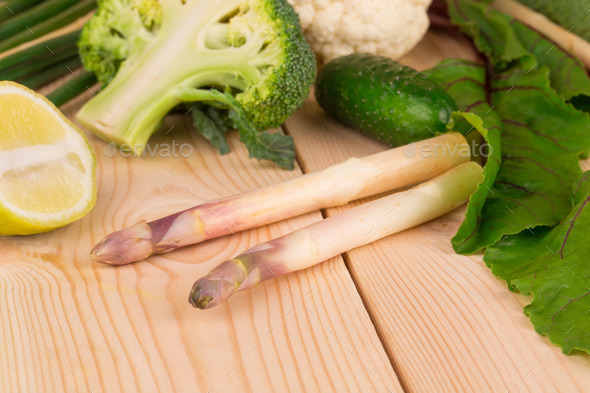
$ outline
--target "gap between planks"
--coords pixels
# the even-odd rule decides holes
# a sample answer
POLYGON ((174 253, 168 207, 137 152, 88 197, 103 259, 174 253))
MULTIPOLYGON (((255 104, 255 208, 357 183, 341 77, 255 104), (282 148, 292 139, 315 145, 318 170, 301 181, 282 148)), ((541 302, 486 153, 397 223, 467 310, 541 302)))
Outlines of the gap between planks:
MULTIPOLYGON (((368 299, 357 280, 356 276, 351 269, 350 265, 349 251, 340 255, 342 258, 347 271, 350 276, 356 291, 362 302, 362 304, 374 328, 378 338, 393 370, 397 376, 400 385, 404 392, 408 393, 411 391, 394 359, 394 357, 386 343, 386 338, 382 335, 384 334, 379 327, 378 319, 368 305, 368 299)), ((300 155, 295 144, 295 160, 301 171, 302 175, 312 172, 308 169, 300 155)), ((285 123, 281 127, 284 134, 293 137, 289 130, 289 126, 285 123)), ((326 209, 320 209, 319 211, 323 220, 329 217, 326 209)))

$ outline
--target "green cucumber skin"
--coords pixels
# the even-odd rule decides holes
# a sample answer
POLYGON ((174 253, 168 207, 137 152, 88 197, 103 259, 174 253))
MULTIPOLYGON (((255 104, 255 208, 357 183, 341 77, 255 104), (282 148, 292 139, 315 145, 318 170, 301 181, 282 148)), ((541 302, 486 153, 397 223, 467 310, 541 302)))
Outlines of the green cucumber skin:
POLYGON ((445 132, 453 111, 457 109, 455 102, 442 88, 418 72, 389 58, 366 54, 354 54, 336 59, 324 66, 318 75, 315 88, 316 99, 321 107, 332 116, 341 122, 360 131, 369 136, 394 147, 429 138, 438 132, 445 132))

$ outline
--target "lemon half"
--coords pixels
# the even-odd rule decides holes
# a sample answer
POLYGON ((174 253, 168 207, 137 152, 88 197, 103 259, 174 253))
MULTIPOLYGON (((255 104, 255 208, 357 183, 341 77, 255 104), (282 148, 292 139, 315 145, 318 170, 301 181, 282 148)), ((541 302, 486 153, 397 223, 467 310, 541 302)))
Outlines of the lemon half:
POLYGON ((96 199, 96 159, 84 134, 73 124, 50 102, 43 96, 21 85, 11 82, 0 82, 0 235, 24 235, 45 232, 68 224, 86 215, 94 206, 96 199))

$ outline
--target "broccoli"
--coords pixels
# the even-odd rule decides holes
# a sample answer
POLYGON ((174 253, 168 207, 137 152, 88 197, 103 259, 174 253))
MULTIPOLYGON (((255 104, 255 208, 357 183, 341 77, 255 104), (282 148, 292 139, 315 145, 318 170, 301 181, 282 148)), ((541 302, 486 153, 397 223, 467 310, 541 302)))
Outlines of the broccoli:
POLYGON ((84 26, 78 45, 84 68, 94 73, 103 86, 102 90, 82 107, 76 116, 82 124, 107 141, 130 147, 139 155, 151 134, 157 130, 166 114, 183 103, 193 115, 194 123, 202 134, 222 153, 229 151, 225 136, 226 130, 234 128, 240 130, 240 139, 248 148, 251 157, 271 160, 283 168, 294 168, 294 148, 292 138, 279 133, 273 134, 263 131, 281 125, 304 101, 315 78, 316 69, 315 58, 302 34, 297 14, 285 0, 101 0, 96 15, 84 26))

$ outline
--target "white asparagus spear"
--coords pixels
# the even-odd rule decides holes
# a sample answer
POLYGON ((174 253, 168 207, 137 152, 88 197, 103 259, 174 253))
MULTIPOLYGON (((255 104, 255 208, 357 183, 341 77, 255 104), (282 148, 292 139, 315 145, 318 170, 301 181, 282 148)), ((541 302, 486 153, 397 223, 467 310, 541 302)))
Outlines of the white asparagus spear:
POLYGON ((585 40, 581 37, 576 35, 570 31, 555 23, 550 20, 544 15, 535 11, 528 7, 513 0, 495 0, 492 4, 493 8, 509 15, 523 23, 533 28, 548 37, 564 49, 570 52, 582 60, 586 66, 590 68, 590 43, 585 40))
POLYGON ((460 165, 435 178, 412 189, 408 192, 398 192, 351 209, 265 243, 261 243, 238 256, 217 266, 206 276, 196 281, 190 293, 189 301, 195 308, 206 309, 212 307, 224 301, 237 292, 254 287, 263 281, 274 277, 307 268, 352 249, 415 226, 441 216, 467 202, 469 198, 483 178, 483 168, 475 162, 468 162, 460 165))
POLYGON ((470 159, 470 149, 464 137, 460 133, 451 132, 409 145, 388 150, 363 158, 352 158, 321 171, 308 174, 280 183, 203 204, 152 222, 143 221, 125 229, 110 234, 92 250, 91 257, 94 261, 116 265, 120 265, 142 260, 155 253, 168 252, 184 246, 260 226, 320 209, 341 205, 354 200, 418 183, 441 174, 453 167, 470 159))

